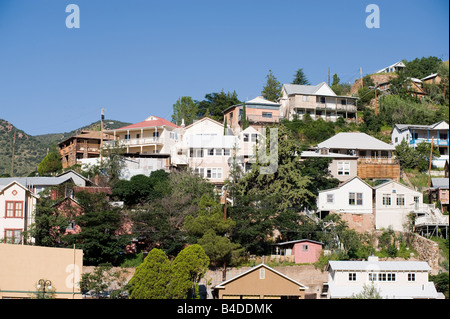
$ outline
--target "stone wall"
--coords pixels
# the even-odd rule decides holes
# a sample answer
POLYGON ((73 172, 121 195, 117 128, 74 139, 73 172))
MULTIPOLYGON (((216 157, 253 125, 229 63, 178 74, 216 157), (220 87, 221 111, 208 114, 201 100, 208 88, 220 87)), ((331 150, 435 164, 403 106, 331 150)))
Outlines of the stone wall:
POLYGON ((440 256, 439 245, 435 242, 419 235, 413 233, 412 244, 412 248, 416 251, 418 255, 418 259, 428 262, 429 266, 433 269, 432 270, 431 274, 434 275, 438 274, 439 270, 440 270, 439 261, 440 256))

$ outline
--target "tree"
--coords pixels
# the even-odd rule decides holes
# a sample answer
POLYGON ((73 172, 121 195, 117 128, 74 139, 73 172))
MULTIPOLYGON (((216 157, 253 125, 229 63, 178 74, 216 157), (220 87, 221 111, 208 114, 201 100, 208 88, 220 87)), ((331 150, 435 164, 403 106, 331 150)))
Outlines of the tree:
POLYGON ((273 74, 271 70, 269 70, 269 74, 266 76, 267 80, 266 84, 263 88, 262 92, 261 93, 264 98, 270 101, 277 102, 277 101, 280 97, 281 91, 281 85, 280 83, 273 74))
POLYGON ((76 193, 76 198, 80 205, 83 209, 83 213, 75 217, 75 224, 79 226, 81 231, 75 234, 69 234, 63 239, 70 245, 76 244, 78 248, 82 249, 84 254, 84 263, 87 265, 96 265, 107 262, 114 264, 120 263, 123 251, 126 245, 130 244, 130 239, 129 235, 121 235, 122 231, 122 217, 119 209, 110 205, 106 198, 106 194, 101 192, 99 193, 91 193, 84 191, 76 193))
POLYGON ((84 272, 81 279, 80 286, 83 293, 90 292, 91 296, 94 298, 102 299, 107 297, 106 293, 108 293, 110 299, 119 299, 124 298, 124 294, 126 287, 125 283, 127 271, 125 270, 114 270, 111 264, 107 263, 98 265, 92 272, 84 272), (117 288, 112 291, 108 291, 113 285, 117 288))
POLYGON ((39 164, 38 167, 38 171, 39 175, 43 176, 57 173, 61 171, 62 167, 61 156, 57 148, 56 144, 53 144, 50 150, 50 151, 39 164))
POLYGON ((352 299, 382 299, 381 295, 380 294, 380 289, 377 289, 374 284, 373 281, 370 285, 366 284, 364 284, 363 289, 360 293, 352 295, 352 299))
POLYGON ((186 96, 182 96, 173 106, 172 122, 178 125, 181 125, 183 119, 186 126, 192 124, 197 117, 199 107, 197 103, 193 101, 192 97, 186 96))
POLYGON ((310 84, 306 76, 303 71, 303 68, 299 68, 296 73, 293 81, 292 84, 303 85, 308 85, 310 84))
POLYGON ((228 92, 226 94, 223 90, 219 93, 210 93, 205 95, 205 99, 199 102, 195 102, 198 104, 198 112, 197 117, 200 118, 207 116, 217 121, 222 122, 223 118, 223 111, 232 105, 236 105, 242 103, 237 99, 237 94, 234 90, 232 93, 228 92))
POLYGON ((202 247, 198 244, 194 244, 183 249, 176 257, 172 263, 171 270, 169 290, 171 299, 193 299, 197 298, 198 284, 200 280, 204 275, 208 269, 209 263, 209 259, 202 247))
POLYGON ((171 264, 167 256, 161 249, 153 248, 144 260, 142 264, 137 267, 135 273, 128 283, 129 288, 128 289, 130 295, 130 299, 167 299, 169 296, 168 286, 170 282, 170 272, 171 264))
POLYGON ((192 236, 194 241, 202 246, 213 265, 217 265, 228 264, 232 263, 234 259, 233 257, 238 255, 240 246, 237 244, 233 244, 227 236, 232 230, 236 223, 230 218, 224 218, 224 214, 222 209, 222 205, 213 200, 210 196, 203 195, 199 203, 199 209, 198 216, 194 218, 192 215, 186 217, 184 224, 184 228, 186 229, 188 234, 192 236))
POLYGON ((160 197, 146 203, 135 206, 133 210, 128 211, 129 218, 133 221, 132 232, 139 234, 139 241, 142 249, 149 250, 155 247, 161 248, 170 256, 175 256, 181 249, 186 240, 186 232, 183 227, 186 216, 191 215, 196 216, 200 199, 205 193, 214 199, 213 187, 210 183, 198 175, 189 170, 177 172, 178 171, 171 172, 167 183, 168 190, 160 197))
POLYGON ((242 130, 244 130, 248 128, 250 124, 246 113, 246 106, 244 101, 243 106, 241 122, 242 130))
MULTIPOLYGON (((311 182, 311 177, 302 175, 302 170, 301 163, 299 158, 302 148, 298 140, 293 137, 291 131, 287 129, 284 125, 279 125, 278 130, 277 148, 278 152, 276 160, 278 166, 275 173, 265 174, 259 169, 263 166, 258 158, 251 171, 241 179, 240 185, 241 195, 251 195, 264 196, 276 203, 276 211, 273 212, 273 217, 278 228, 281 232, 286 231, 282 236, 286 236, 285 240, 289 240, 299 226, 299 212, 306 208, 315 196, 308 188, 311 182)), ((275 156, 272 151, 271 147, 274 147, 267 137, 265 143, 260 143, 268 149, 271 149, 270 156, 275 156)))

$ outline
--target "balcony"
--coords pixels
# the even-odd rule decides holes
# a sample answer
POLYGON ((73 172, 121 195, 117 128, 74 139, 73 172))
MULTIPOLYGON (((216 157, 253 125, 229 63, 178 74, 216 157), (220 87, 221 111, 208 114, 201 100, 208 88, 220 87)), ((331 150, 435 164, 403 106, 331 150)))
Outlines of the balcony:
POLYGON ((125 139, 119 140, 119 141, 105 141, 104 144, 105 147, 112 147, 114 146, 116 142, 118 143, 118 146, 141 146, 150 145, 163 144, 161 137, 151 137, 149 138, 145 138, 125 139))
POLYGON ((351 112, 355 112, 357 111, 357 107, 356 106, 351 104, 345 105, 343 105, 339 103, 338 104, 334 103, 322 103, 318 102, 317 104, 316 102, 316 109, 321 110, 332 111, 351 112))
MULTIPOLYGON (((411 139, 410 141, 410 145, 413 145, 418 144, 423 142, 430 143, 432 142, 432 139, 430 138, 418 138, 416 139, 411 139)), ((433 144, 439 146, 449 146, 449 140, 447 139, 434 139, 433 142, 433 144)))
MULTIPOLYGON (((273 115, 269 116, 254 114, 247 114, 247 117, 250 123, 278 123, 284 117, 280 116, 275 116, 273 115)), ((242 115, 239 115, 239 123, 242 119, 242 115)))

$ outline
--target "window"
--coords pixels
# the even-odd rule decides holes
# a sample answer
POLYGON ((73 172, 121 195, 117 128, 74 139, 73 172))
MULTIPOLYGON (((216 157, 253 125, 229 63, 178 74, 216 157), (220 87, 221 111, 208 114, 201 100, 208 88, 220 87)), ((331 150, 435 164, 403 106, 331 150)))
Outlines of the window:
POLYGON ((4 238, 5 242, 9 243, 20 244, 21 242, 21 230, 19 229, 5 229, 5 234, 4 238))
POLYGON ((355 205, 355 193, 349 193, 349 205, 355 205))
POLYGON ((261 268, 259 274, 259 278, 261 279, 265 279, 265 269, 263 268, 261 268))
POLYGON ((23 202, 19 201, 6 201, 6 213, 5 217, 8 218, 22 218, 23 216, 23 202))
POLYGON ((325 103, 325 97, 320 97, 320 103, 325 103))
POLYGON ((408 281, 415 281, 415 273, 408 273, 408 281))
POLYGON ((208 155, 213 156, 214 154, 214 149, 209 149, 208 151, 208 155))
POLYGON ((334 194, 327 194, 327 203, 334 203, 334 194))
POLYGON ((262 115, 263 118, 272 118, 272 113, 267 112, 263 112, 262 115))
POLYGON ((307 244, 303 244, 305 245, 302 245, 302 251, 304 252, 308 252, 309 250, 309 248, 307 244))
POLYGON ((124 137, 125 140, 129 140, 131 136, 129 135, 131 134, 125 134, 124 137))
POLYGON ((215 155, 218 156, 222 156, 222 149, 215 149, 215 155))
POLYGON ((386 206, 390 206, 391 204, 391 195, 389 194, 383 194, 383 205, 386 206))
POLYGON ((356 273, 349 273, 349 281, 356 281, 356 273))
POLYGON ((348 162, 338 162, 337 167, 338 176, 339 175, 350 175, 350 163, 348 162))
POLYGON ((212 169, 208 168, 207 170, 206 168, 206 176, 207 178, 211 178, 212 174, 212 169))
POLYGON ((356 205, 363 205, 363 194, 361 193, 356 193, 357 197, 357 200, 356 205))
POLYGON ((224 151, 223 155, 226 156, 230 156, 230 149, 224 149, 224 151))
POLYGON ((352 192, 350 193, 349 194, 349 205, 363 205, 363 194, 361 193, 356 193, 352 192))
POLYGON ((203 149, 190 149, 190 157, 203 157, 203 149))
POLYGON ((253 142, 257 142, 257 134, 252 134, 251 137, 251 141, 253 142))
POLYGON ((347 105, 347 100, 343 99, 341 101, 341 105, 347 105))
POLYGON ((309 100, 308 96, 304 95, 303 94, 302 99, 303 102, 307 102, 309 100))
POLYGON ((243 136, 244 142, 248 142, 249 140, 249 134, 243 134, 243 136))
POLYGON ((195 167, 194 172, 200 176, 200 177, 204 177, 204 168, 196 168, 195 167))
POLYGON ((155 138, 159 137, 159 132, 153 132, 153 137, 155 138))
POLYGON ((405 206, 405 199, 404 194, 397 194, 397 206, 405 206))

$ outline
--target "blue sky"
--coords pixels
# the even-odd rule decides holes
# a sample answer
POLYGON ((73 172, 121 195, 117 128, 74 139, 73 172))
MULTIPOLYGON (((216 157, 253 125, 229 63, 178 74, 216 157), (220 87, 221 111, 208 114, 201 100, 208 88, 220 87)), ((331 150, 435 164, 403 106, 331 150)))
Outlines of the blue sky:
POLYGON ((196 100, 202 100, 207 93, 235 90, 241 100, 251 99, 260 95, 270 69, 281 83, 290 83, 297 69, 302 68, 312 85, 328 80, 328 67, 339 76, 342 82, 352 82, 359 77, 359 69, 368 74, 402 59, 411 60, 417 57, 436 56, 444 60, 449 59, 449 4, 447 0, 416 1, 352 0, 293 1, 239 0, 185 0, 181 1, 121 0, 0 0, 0 116, 31 135, 70 131, 98 120, 101 108, 105 109, 105 118, 136 123, 153 114, 171 120, 173 105, 180 96, 190 96, 196 100), (66 6, 72 2, 80 7, 80 29, 66 28, 66 6), (372 3, 378 5, 380 12, 380 29, 366 28, 366 6, 372 3))

